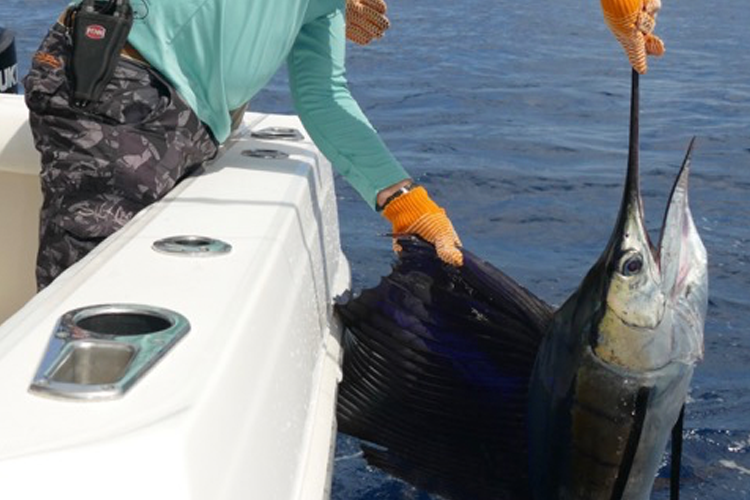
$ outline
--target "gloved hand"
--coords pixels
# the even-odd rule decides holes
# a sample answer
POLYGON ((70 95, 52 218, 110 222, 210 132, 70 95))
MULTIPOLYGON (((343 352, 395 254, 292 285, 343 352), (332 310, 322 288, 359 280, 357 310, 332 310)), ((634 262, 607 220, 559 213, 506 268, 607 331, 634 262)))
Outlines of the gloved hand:
MULTIPOLYGON (((432 201, 423 187, 418 186, 387 203, 383 211, 383 216, 392 223, 394 236, 409 234, 417 235, 435 246, 440 259, 449 264, 460 267, 463 263, 463 256, 459 248, 461 243, 453 227, 444 210, 432 201)), ((400 252, 401 248, 394 238, 394 251, 400 252)))
POLYGON ((656 17, 661 7, 661 0, 601 0, 601 4, 605 21, 616 38, 623 47, 633 68, 642 75, 647 72, 647 55, 662 56, 665 50, 664 45, 660 38, 653 34, 656 23, 656 17))
POLYGON ((391 24, 385 15, 387 7, 383 0, 346 0, 346 35, 349 40, 361 45, 367 45, 374 39, 380 39, 391 24))

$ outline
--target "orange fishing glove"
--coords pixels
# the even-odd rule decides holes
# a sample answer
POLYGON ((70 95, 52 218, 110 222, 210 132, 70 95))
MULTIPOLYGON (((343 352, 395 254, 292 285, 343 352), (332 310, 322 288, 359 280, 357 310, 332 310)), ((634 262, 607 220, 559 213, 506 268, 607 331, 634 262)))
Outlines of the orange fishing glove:
POLYGON ((616 38, 623 47, 633 68, 642 75, 647 72, 647 55, 662 56, 665 50, 662 40, 653 33, 656 23, 656 16, 661 7, 661 0, 601 0, 601 4, 605 21, 616 38))
MULTIPOLYGON (((449 264, 460 267, 463 263, 463 256, 459 248, 461 243, 453 227, 444 210, 432 201, 423 187, 419 186, 387 202, 382 215, 392 223, 394 235, 415 234, 435 246, 440 259, 449 264)), ((394 238, 394 251, 400 252, 401 248, 394 238)))
POLYGON ((374 39, 380 39, 391 24, 385 15, 387 7, 383 0, 346 0, 346 35, 349 40, 361 45, 367 45, 374 39))

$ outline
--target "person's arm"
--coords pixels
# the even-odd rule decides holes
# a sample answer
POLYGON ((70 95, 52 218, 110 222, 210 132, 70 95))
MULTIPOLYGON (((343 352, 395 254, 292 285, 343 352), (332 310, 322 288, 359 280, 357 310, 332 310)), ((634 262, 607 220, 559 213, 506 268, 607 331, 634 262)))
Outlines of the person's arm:
POLYGON ((315 143, 336 169, 358 192, 371 207, 375 208, 378 193, 408 179, 409 175, 384 144, 352 96, 348 88, 345 73, 345 24, 343 10, 338 10, 328 16, 323 16, 305 24, 297 38, 287 61, 291 88, 296 110, 306 129, 315 143))
POLYGON ((317 146, 333 165, 373 208, 379 209, 392 224, 394 234, 416 234, 434 245, 441 260, 454 265, 462 265, 463 258, 459 248, 460 242, 444 210, 432 202, 423 186, 401 192, 402 188, 411 184, 409 175, 386 147, 349 92, 345 75, 345 19, 343 9, 338 9, 329 15, 320 17, 305 24, 302 28, 288 58, 289 78, 296 110, 306 129, 317 146))

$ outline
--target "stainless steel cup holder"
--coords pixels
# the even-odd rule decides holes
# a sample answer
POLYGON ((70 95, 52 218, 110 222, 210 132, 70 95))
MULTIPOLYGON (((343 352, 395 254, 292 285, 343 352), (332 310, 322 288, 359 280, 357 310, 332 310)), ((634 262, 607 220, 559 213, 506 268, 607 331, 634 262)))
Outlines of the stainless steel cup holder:
POLYGON ((114 384, 123 377, 131 363, 137 351, 134 346, 120 343, 103 341, 72 341, 69 346, 59 364, 49 375, 49 380, 53 382, 80 385, 103 385, 114 384))
POLYGON ((211 256, 222 255, 230 252, 232 248, 230 244, 220 240, 208 237, 193 235, 186 235, 182 236, 175 236, 161 239, 153 243, 152 248, 158 252, 175 255, 192 256, 211 256))
POLYGON ((183 316, 170 310, 135 304, 108 304, 75 309, 63 315, 57 325, 49 342, 46 352, 29 389, 32 393, 60 398, 91 401, 121 397, 157 363, 190 329, 189 321, 183 316))

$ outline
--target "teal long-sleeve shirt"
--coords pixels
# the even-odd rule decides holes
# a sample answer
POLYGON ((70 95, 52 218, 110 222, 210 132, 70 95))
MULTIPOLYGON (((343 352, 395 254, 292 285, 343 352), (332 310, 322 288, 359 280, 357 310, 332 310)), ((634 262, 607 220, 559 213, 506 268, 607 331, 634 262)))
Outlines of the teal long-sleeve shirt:
POLYGON ((410 177, 386 147, 349 92, 345 72, 345 0, 150 0, 146 2, 132 1, 137 15, 128 40, 151 64, 167 78, 221 143, 229 137, 231 124, 230 111, 249 101, 272 77, 283 63, 287 63, 292 96, 297 113, 315 143, 336 169, 373 208, 379 190, 410 177))

